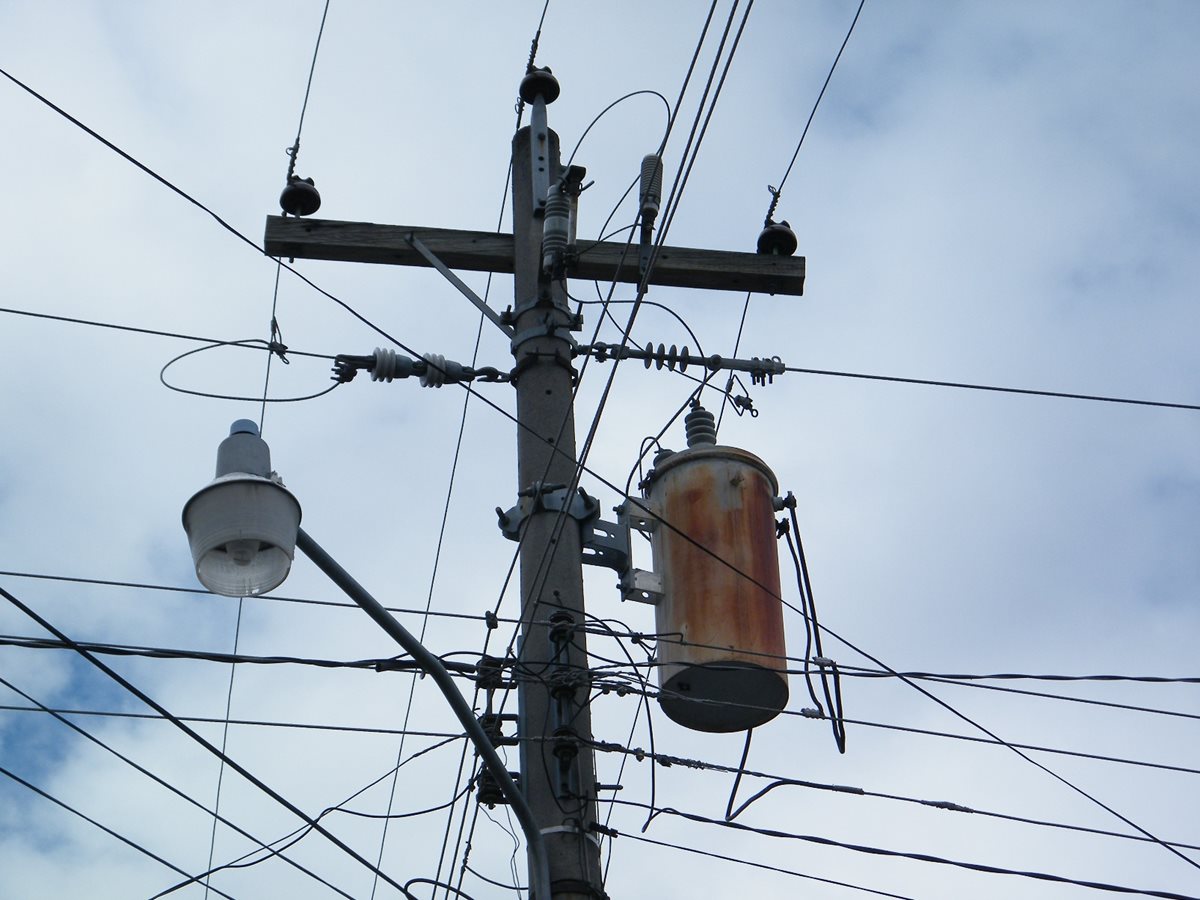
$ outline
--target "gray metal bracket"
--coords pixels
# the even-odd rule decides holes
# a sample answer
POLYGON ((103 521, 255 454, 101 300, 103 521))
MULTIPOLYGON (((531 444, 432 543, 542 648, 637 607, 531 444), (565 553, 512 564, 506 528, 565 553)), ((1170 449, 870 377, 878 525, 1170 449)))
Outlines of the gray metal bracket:
POLYGON ((417 238, 415 234, 411 232, 405 235, 405 240, 433 267, 437 270, 491 321, 507 335, 511 338, 515 335, 514 329, 503 321, 501 314, 495 311, 448 267, 422 242, 417 238))
POLYGON ((519 492, 518 504, 505 511, 497 506, 498 523, 505 537, 514 541, 519 541, 521 525, 526 518, 535 512, 543 510, 565 513, 578 521, 581 525, 599 516, 599 503, 581 488, 576 492, 569 494, 566 485, 535 482, 532 486, 519 492))
POLYGON ((506 510, 497 507, 498 523, 505 537, 514 541, 519 541, 523 522, 536 511, 560 512, 576 520, 580 529, 581 537, 582 563, 612 569, 624 578, 630 571, 631 554, 630 543, 630 519, 625 512, 626 506, 617 507, 618 517, 616 522, 601 520, 599 513, 599 502, 580 488, 575 492, 568 492, 566 485, 536 483, 529 488, 520 492, 518 504, 506 510))

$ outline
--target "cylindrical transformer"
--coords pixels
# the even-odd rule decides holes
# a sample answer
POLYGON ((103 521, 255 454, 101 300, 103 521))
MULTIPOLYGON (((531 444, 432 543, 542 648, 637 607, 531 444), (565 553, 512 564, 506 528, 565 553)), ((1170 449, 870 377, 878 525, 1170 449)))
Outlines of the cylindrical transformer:
POLYGON ((775 717, 789 700, 774 502, 779 486, 773 473, 759 457, 737 448, 693 441, 689 449, 658 458, 644 486, 649 511, 659 519, 651 534, 654 569, 662 579, 662 596, 655 608, 661 708, 672 720, 688 728, 706 732, 734 732, 759 726, 775 717))

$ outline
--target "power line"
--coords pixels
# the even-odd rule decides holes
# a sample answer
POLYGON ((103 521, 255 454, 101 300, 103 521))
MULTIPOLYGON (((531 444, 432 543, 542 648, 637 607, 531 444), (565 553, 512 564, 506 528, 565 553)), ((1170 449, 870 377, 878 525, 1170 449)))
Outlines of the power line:
MULTIPOLYGON (((31 649, 51 649, 92 652, 104 655, 131 656, 149 658, 203 661, 226 664, 285 665, 299 665, 330 669, 356 669, 380 672, 413 670, 419 668, 413 661, 397 657, 345 660, 288 656, 266 656, 191 650, 172 648, 114 644, 97 642, 57 640, 0 634, 0 646, 10 646, 31 649)), ((454 674, 473 674, 476 666, 444 659, 443 664, 454 674)))
MULTIPOLYGON (((172 714, 164 707, 84 648, 77 648, 77 652, 87 661, 174 725, 185 734, 218 758, 269 797, 316 830, 343 852, 371 871, 378 871, 376 867, 347 844, 313 819, 297 806, 262 781, 172 714)), ((22 612, 60 640, 70 642, 66 635, 4 588, 0 586, 0 594, 22 612)), ((379 876, 396 888, 403 890, 400 884, 383 872, 379 876)))
MULTIPOLYGON (((986 737, 960 734, 901 725, 846 718, 845 724, 907 733, 1006 748, 1016 752, 1038 767, 1043 768, 1041 764, 1025 756, 1022 750, 1124 765, 1190 774, 1200 775, 1200 768, 1190 767, 1045 746, 1013 742, 1002 739, 985 730, 986 737)), ((664 690, 644 690, 650 697, 677 696, 697 704, 746 709, 773 709, 755 704, 721 700, 707 700, 664 690)), ((777 711, 779 715, 815 721, 822 721, 827 716, 817 711, 786 709, 777 711)), ((597 680, 596 686, 639 695, 643 690, 626 682, 614 686, 597 680)), ((1125 822, 1136 828, 1136 824, 1125 822)))
MULTIPOLYGON (((78 734, 203 812, 214 817, 214 822, 218 821, 267 850, 272 849, 260 839, 220 814, 216 808, 211 810, 172 784, 149 770, 82 727, 66 718, 64 712, 52 709, 1 676, 0 683, 35 706, 26 709, 47 713, 78 734)), ((275 852, 283 861, 350 900, 354 899, 320 876, 279 852, 275 852)), ((21 709, 18 707, 0 707, 4 709, 21 709)), ((209 867, 212 862, 210 853, 209 867)))
POLYGON ((982 384, 859 373, 785 366, 785 371, 806 374, 876 381, 1023 395, 1151 407, 1200 411, 1200 405, 1087 394, 1007 387, 982 384))
POLYGON ((628 839, 664 848, 677 850, 715 859, 808 880, 845 888, 872 895, 900 900, 918 900, 908 895, 902 895, 841 881, 830 879, 753 861, 687 846, 680 845, 648 838, 642 835, 621 832, 606 828, 601 833, 628 839))
MULTIPOLYGON (((257 348, 248 346, 246 342, 229 341, 221 339, 153 329, 122 324, 106 322, 5 307, 0 307, 0 313, 100 328, 190 341, 204 344, 234 346, 243 349, 265 349, 270 352, 269 347, 257 348)), ((287 348, 286 352, 292 355, 332 361, 337 358, 333 355, 308 352, 287 348)))
MULTIPOLYGON (((172 863, 140 844, 110 828, 6 768, 0 765, 0 773, 63 809, 105 832, 138 852, 183 876, 190 877, 188 872, 172 863)), ((236 900, 230 895, 215 888, 215 892, 229 900, 236 900)))
POLYGON ((772 188, 772 201, 765 218, 766 224, 770 224, 779 197, 795 163, 805 138, 838 64, 855 28, 865 4, 865 0, 860 0, 859 4, 849 28, 832 64, 811 110, 789 164, 777 187, 772 188))
MULTIPOLYGON (((641 761, 646 760, 667 768, 681 768, 727 774, 737 774, 771 781, 767 786, 759 790, 728 816, 731 821, 756 801, 779 787, 796 787, 848 796, 855 796, 917 805, 942 811, 995 819, 1028 825, 1145 843, 1157 843, 1154 839, 1140 835, 1034 818, 980 808, 944 799, 930 799, 866 789, 859 786, 816 782, 692 758, 676 756, 608 742, 593 742, 594 749, 600 752, 615 752, 641 761)), ((1164 842, 1181 849, 1200 850, 1200 846, 1175 840, 1164 842)))
MULTIPOLYGON (((280 721, 229 718, 231 725, 273 728, 280 728, 394 736, 404 733, 411 737, 456 738, 465 738, 464 734, 399 729, 394 728, 280 721)), ((79 716, 165 722, 170 721, 158 714, 108 710, 40 707, 0 704, 0 712, 44 712, 52 715, 79 716)), ((181 722, 197 724, 224 724, 225 717, 210 717, 175 715, 181 722)))
MULTIPOLYGON (((1197 896, 1072 878, 1060 875, 1028 870, 1020 870, 946 858, 928 854, 894 850, 839 841, 824 837, 749 826, 738 822, 727 822, 671 808, 658 808, 654 815, 663 814, 728 829, 785 839, 813 843, 872 855, 904 859, 954 867, 989 874, 1005 875, 1071 885, 1109 892, 1140 895, 1175 900, 1200 900, 1197 896)), ((645 804, 635 801, 615 800, 621 805, 645 808, 645 804)))
MULTIPOLYGON (((103 579, 17 571, 0 570, 0 576, 23 578, 56 582, 126 588, 139 590, 194 594, 225 599, 219 595, 213 594, 205 588, 103 579)), ((327 601, 273 594, 248 597, 242 599, 352 609, 359 609, 353 603, 342 601, 327 601)), ((486 622, 490 617, 484 614, 430 611, 428 615, 456 619, 486 622)), ((425 615, 424 610, 401 607, 384 607, 390 612, 398 614, 425 615)), ((519 620, 496 617, 497 621, 514 623, 519 620)))

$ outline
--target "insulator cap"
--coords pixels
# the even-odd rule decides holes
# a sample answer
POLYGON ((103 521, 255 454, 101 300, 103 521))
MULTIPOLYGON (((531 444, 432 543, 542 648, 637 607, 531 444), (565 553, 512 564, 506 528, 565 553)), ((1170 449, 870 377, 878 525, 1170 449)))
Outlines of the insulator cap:
POLYGON ((539 96, 548 104, 553 102, 558 98, 560 91, 559 81, 553 76, 550 67, 538 68, 534 67, 522 80, 519 89, 519 96, 525 103, 533 103, 539 96))
POLYGON ((282 210, 289 215, 300 217, 311 215, 319 209, 321 204, 321 198, 312 178, 301 179, 293 174, 281 194, 279 202, 282 210))
POLYGON ((789 256, 794 255, 798 247, 798 239, 786 220, 779 223, 772 222, 765 227, 760 234, 757 241, 757 253, 763 255, 774 255, 789 256))
POLYGON ((714 415, 708 410, 697 404, 685 417, 685 429, 687 441, 689 448, 700 446, 712 446, 717 444, 717 435, 714 415))

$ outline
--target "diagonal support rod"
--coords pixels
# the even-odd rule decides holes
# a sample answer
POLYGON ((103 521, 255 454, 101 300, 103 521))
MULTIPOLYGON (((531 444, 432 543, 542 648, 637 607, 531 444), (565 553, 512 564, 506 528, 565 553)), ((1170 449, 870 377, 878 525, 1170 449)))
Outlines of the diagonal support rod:
POLYGON ((409 232, 405 236, 406 242, 416 250, 430 265, 436 269, 487 317, 511 339, 516 335, 513 328, 505 323, 499 315, 446 265, 413 233, 409 232))

